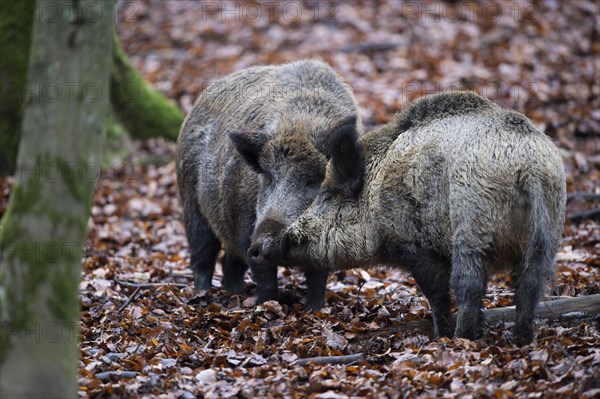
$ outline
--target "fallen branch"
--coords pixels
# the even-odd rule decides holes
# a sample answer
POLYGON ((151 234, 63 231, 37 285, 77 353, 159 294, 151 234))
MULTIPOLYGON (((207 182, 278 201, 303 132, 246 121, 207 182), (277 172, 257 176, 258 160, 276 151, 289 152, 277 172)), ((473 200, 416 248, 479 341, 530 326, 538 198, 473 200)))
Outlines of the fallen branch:
POLYGON ((364 359, 364 355, 361 353, 356 354, 339 356, 330 356, 316 357, 297 359, 296 364, 301 366, 308 363, 327 364, 335 365, 342 364, 351 364, 360 361, 364 359))
POLYGON ((119 280, 115 279, 114 281, 120 285, 128 287, 143 288, 159 287, 164 286, 169 286, 182 287, 184 288, 189 286, 188 284, 180 283, 136 283, 119 280))
POLYGON ((337 51, 346 53, 355 52, 365 53, 372 52, 377 52, 388 51, 396 48, 400 45, 397 43, 363 43, 359 44, 355 44, 342 47, 338 48, 337 51))
POLYGON ((103 372, 95 374, 95 378, 97 378, 104 382, 109 382, 112 380, 117 380, 127 378, 132 378, 138 375, 139 373, 138 372, 128 371, 106 371, 108 372, 103 372))
MULTIPOLYGON (((575 297, 568 297, 539 303, 536 309, 536 319, 583 319, 593 317, 600 317, 600 294, 575 297)), ((366 331, 360 334, 357 338, 364 340, 374 336, 391 335, 402 331, 419 330, 429 333, 432 333, 432 323, 430 319, 424 320, 409 321, 396 326, 380 329, 376 331, 366 331)), ((508 307, 485 309, 483 313, 486 324, 493 324, 501 322, 507 322, 516 320, 516 311, 514 306, 508 307)), ((457 315, 452 315, 454 321, 457 315)))
POLYGON ((568 215, 568 219, 573 222, 575 222, 580 221, 586 219, 592 219, 600 216, 600 206, 599 208, 595 208, 590 210, 574 213, 570 215, 568 215))
POLYGON ((582 200, 593 201, 600 201, 600 194, 589 193, 583 192, 572 192, 574 193, 569 193, 567 196, 567 202, 569 202, 573 200, 584 199, 582 200))
MULTIPOLYGON (((600 315, 600 294, 586 296, 570 297, 550 301, 546 301, 539 303, 536 309, 536 319, 558 318, 558 316, 565 318, 583 318, 596 315, 600 315)), ((495 308, 484 311, 485 319, 487 323, 493 323, 511 321, 516 320, 516 311, 514 306, 511 307, 495 308)))

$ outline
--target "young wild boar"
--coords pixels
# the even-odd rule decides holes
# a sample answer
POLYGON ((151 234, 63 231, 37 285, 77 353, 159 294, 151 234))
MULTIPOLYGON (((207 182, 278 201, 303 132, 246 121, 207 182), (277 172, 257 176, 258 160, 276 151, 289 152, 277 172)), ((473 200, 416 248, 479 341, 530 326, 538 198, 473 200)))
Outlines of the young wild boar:
MULTIPOLYGON (((243 292, 243 275, 249 263, 256 282, 259 302, 275 298, 277 294, 277 268, 254 265, 246 255, 251 242, 275 235, 298 217, 312 202, 325 175, 326 153, 330 137, 340 129, 362 132, 361 122, 357 119, 357 106, 351 90, 330 67, 323 63, 309 60, 274 66, 253 67, 230 75, 208 87, 199 97, 183 125, 177 144, 177 175, 196 288, 210 289, 216 258, 220 249, 225 249, 222 261, 224 276, 223 287, 232 292, 243 292)), ((306 307, 316 309, 322 307, 328 271, 299 263, 306 273, 308 290, 306 307)))
POLYGON ((518 113, 501 109, 486 99, 469 92, 450 92, 423 97, 400 113, 393 122, 358 139, 355 132, 349 129, 339 130, 330 143, 326 177, 314 202, 280 237, 262 248, 264 257, 272 262, 313 263, 329 270, 377 265, 386 265, 410 271, 430 303, 436 335, 451 336, 449 287, 454 288, 458 306, 455 336, 473 339, 478 336, 481 319, 480 311, 488 274, 503 269, 509 269, 515 283, 517 317, 513 340, 520 346, 532 341, 534 310, 543 292, 546 279, 553 273, 553 261, 562 231, 566 199, 564 167, 557 150, 549 138, 535 129, 527 118, 518 113))

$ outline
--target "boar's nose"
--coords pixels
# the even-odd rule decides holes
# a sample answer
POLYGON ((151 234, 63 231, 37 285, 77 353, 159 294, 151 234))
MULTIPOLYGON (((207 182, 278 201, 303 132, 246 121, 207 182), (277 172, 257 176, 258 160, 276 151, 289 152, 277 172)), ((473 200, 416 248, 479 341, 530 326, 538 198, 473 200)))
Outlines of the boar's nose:
POLYGON ((257 265, 267 265, 265 264, 273 265, 274 263, 282 260, 281 247, 280 243, 281 237, 281 233, 275 237, 268 235, 264 235, 257 238, 248 249, 248 257, 250 261, 257 265))
POLYGON ((283 262, 290 248, 290 240, 288 235, 283 230, 275 237, 268 235, 260 236, 257 240, 252 243, 248 249, 247 254, 250 261, 257 265, 264 265, 268 264, 272 265, 276 262, 283 262))
POLYGON ((274 246, 273 237, 269 236, 262 236, 252 243, 248 249, 248 258, 250 258, 250 261, 257 265, 263 265, 272 263, 272 262, 277 255, 274 252, 274 246))
POLYGON ((247 252, 247 255, 251 262, 255 264, 260 265, 266 263, 264 258, 263 255, 263 241, 259 239, 259 240, 256 241, 252 243, 247 252))

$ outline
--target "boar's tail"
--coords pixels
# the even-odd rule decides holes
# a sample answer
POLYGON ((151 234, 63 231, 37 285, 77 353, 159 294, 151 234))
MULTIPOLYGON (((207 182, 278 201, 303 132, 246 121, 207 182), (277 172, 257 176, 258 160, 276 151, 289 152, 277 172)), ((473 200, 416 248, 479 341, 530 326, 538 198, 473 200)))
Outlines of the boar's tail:
POLYGON ((558 243, 555 234, 556 227, 552 221, 548 207, 547 198, 539 178, 528 176, 523 181, 522 188, 527 194, 530 206, 529 235, 525 250, 523 261, 524 273, 528 275, 536 274, 541 278, 551 278, 553 269, 554 259, 558 243))

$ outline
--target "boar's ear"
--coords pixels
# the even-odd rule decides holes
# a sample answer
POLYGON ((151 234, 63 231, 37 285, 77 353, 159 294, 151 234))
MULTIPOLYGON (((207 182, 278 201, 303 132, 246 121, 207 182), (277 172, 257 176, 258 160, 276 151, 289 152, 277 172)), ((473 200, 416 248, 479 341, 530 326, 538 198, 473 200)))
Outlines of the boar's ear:
POLYGON ((316 140, 320 143, 317 145, 317 149, 326 156, 328 160, 331 158, 331 154, 330 150, 332 145, 332 140, 340 131, 345 130, 356 130, 357 116, 354 114, 346 117, 341 120, 324 134, 325 140, 316 140))
POLYGON ((235 131, 229 133, 229 137, 239 153, 248 165, 252 167, 256 172, 261 173, 262 171, 259 162, 259 157, 262 149, 269 139, 269 138, 266 134, 255 132, 235 131))
POLYGON ((335 184, 349 194, 356 196, 362 187, 364 174, 364 161, 361 146, 357 143, 358 135, 355 124, 345 124, 334 131, 330 140, 328 152, 332 165, 332 176, 335 184))

